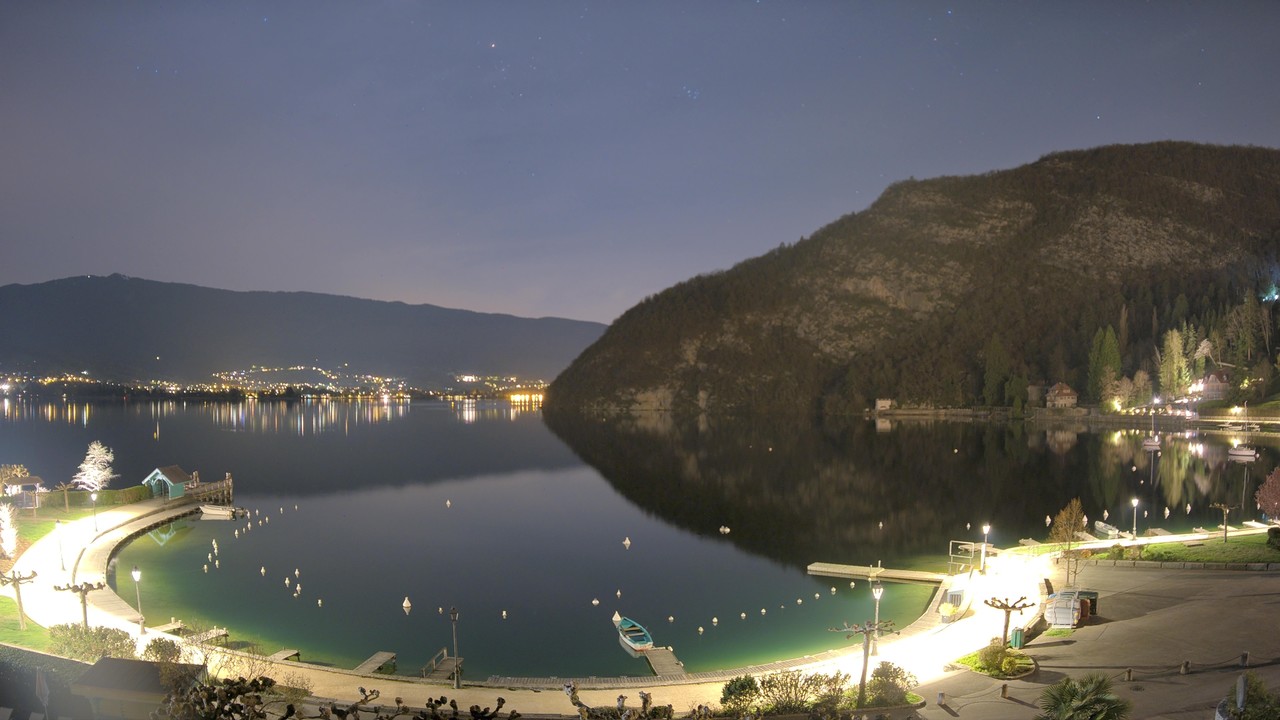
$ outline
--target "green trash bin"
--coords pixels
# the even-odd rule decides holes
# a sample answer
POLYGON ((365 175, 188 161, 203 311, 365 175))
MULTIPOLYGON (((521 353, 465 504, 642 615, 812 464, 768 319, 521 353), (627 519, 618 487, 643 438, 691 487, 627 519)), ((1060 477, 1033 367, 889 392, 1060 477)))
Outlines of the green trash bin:
POLYGON ((1013 649, 1022 649, 1024 645, 1024 632, 1022 628, 1013 628, 1011 635, 1010 644, 1013 649))

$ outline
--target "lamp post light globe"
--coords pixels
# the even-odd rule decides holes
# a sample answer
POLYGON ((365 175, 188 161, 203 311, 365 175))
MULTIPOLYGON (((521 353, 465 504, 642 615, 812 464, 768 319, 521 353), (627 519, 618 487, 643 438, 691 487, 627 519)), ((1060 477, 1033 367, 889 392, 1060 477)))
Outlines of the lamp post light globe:
POLYGON ((1133 497, 1131 500, 1131 504, 1133 508, 1133 524, 1132 528, 1133 538, 1137 540, 1136 527, 1137 510, 1139 503, 1138 497, 1133 497))
POLYGON ((141 572, 136 565, 132 568, 131 573, 135 586, 135 595, 137 608, 139 615, 139 624, 140 634, 145 634, 145 622, 142 614, 142 610, 140 598, 140 582, 141 572))
POLYGON ((985 573, 985 560, 987 552, 988 537, 991 529, 990 523, 984 523, 982 529, 984 538, 981 555, 980 568, 980 572, 985 573))
POLYGON ((878 655, 878 637, 880 633, 879 620, 879 613, 880 601, 884 592, 884 586, 877 580, 872 583, 872 592, 875 603, 875 625, 871 642, 871 655, 878 655))

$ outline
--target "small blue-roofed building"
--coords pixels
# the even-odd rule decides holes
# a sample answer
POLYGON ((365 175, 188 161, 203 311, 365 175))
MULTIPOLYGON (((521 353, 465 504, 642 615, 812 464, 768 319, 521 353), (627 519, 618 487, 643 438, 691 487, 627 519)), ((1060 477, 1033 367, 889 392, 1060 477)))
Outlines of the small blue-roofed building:
POLYGON ((141 482, 150 489, 152 497, 161 497, 169 499, 184 497, 187 485, 193 479, 178 466, 174 465, 155 469, 141 482))

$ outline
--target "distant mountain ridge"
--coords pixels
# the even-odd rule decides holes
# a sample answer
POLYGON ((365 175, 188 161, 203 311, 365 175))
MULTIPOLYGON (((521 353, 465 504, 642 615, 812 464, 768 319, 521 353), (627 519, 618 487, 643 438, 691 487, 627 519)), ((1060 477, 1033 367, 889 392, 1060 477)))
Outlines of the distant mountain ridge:
POLYGON ((161 379, 187 383, 212 381, 214 372, 261 366, 317 365, 336 369, 347 363, 352 371, 405 378, 418 387, 438 388, 450 385, 454 374, 511 375, 526 379, 551 379, 604 331, 600 323, 554 318, 537 319, 304 292, 239 292, 133 278, 117 274, 108 276, 78 276, 31 285, 11 284, 0 288, 0 367, 50 372, 91 371, 95 377, 125 382, 161 379))
POLYGON ((1219 321, 1246 297, 1280 279, 1280 150, 1159 142, 1051 154, 1025 166, 981 175, 903 181, 891 186, 865 211, 846 215, 802 240, 740 263, 729 270, 693 278, 648 298, 627 311, 550 386, 547 409, 604 412, 663 409, 694 413, 753 410, 860 412, 881 396, 921 404, 956 405, 983 403, 984 350, 995 337, 1008 353, 1008 371, 1026 381, 1083 383, 1094 333, 1112 325, 1122 337, 1123 371, 1152 374, 1162 333, 1182 321, 1216 333, 1219 321))

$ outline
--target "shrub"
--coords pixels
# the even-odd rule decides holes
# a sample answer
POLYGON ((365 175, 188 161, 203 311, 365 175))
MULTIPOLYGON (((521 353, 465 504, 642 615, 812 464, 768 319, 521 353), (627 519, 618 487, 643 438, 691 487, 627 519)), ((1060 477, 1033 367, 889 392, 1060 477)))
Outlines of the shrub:
POLYGON ((1228 706, 1232 713, 1231 717, 1246 720, 1262 720, 1280 717, 1280 697, 1270 692, 1260 678, 1252 672, 1245 673, 1246 683, 1245 708, 1242 712, 1236 705, 1236 690, 1234 682, 1228 693, 1228 706))
POLYGON ((1267 546, 1276 549, 1280 549, 1280 527, 1273 526, 1268 528, 1267 533, 1267 546))
POLYGON ((878 667, 873 670, 872 676, 867 685, 869 704, 886 706, 906 704, 907 696, 918 684, 917 680, 914 675, 904 669, 889 662, 881 662, 878 667))
POLYGON ((797 671, 788 671, 764 676, 759 682, 761 700, 769 712, 779 714, 800 712, 806 708, 810 694, 811 680, 797 671))
POLYGON ((722 688, 721 704, 727 713, 733 715, 741 714, 755 704, 760 695, 760 688, 755 678, 749 675, 745 675, 732 678, 722 688))
POLYGON ((133 638, 123 630, 101 627, 86 628, 75 624, 65 624, 49 627, 52 652, 66 657, 93 662, 104 656, 132 659, 136 658, 136 647, 133 638))
POLYGON ((174 641, 167 638, 154 638, 148 644, 142 654, 142 659, 155 662, 165 662, 174 663, 178 662, 181 656, 181 647, 174 641))
POLYGON ((1111 560, 1119 560, 1124 558, 1125 549, 1123 545, 1119 544, 1114 544, 1108 551, 1106 557, 1111 560))
POLYGON ((1001 674, 1008 676, 1013 675, 1019 672, 1021 664, 1021 658, 1013 653, 1007 653, 1001 662, 1000 670, 1001 674))
POLYGON ((997 673, 1001 671, 1004 661, 1008 654, 1008 649, 1004 642, 999 638, 993 638, 989 645, 978 651, 978 660, 981 667, 989 673, 997 673))

